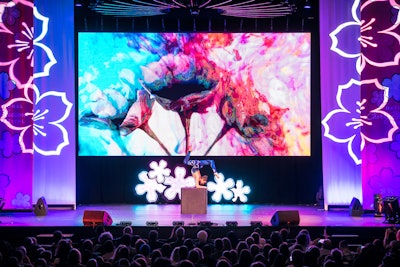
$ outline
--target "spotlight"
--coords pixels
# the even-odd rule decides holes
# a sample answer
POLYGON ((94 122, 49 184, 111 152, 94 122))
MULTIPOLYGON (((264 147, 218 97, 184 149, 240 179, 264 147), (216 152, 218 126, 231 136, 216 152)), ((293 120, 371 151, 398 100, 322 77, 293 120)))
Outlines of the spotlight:
POLYGON ((385 223, 396 224, 400 222, 400 210, 398 197, 394 196, 388 196, 384 198, 383 203, 383 209, 385 216, 385 223))
POLYGON ((146 221, 146 226, 151 227, 157 227, 158 225, 158 221, 146 221))
POLYGON ((309 0, 306 0, 306 1, 303 7, 305 9, 311 9, 311 5, 309 0))
POLYGON ((251 221, 250 224, 252 227, 261 227, 263 225, 261 221, 251 221))
POLYGON ((226 226, 229 227, 233 227, 233 228, 238 226, 238 222, 236 221, 226 221, 226 226))
POLYGON ((184 221, 173 221, 172 224, 174 226, 184 226, 184 221))

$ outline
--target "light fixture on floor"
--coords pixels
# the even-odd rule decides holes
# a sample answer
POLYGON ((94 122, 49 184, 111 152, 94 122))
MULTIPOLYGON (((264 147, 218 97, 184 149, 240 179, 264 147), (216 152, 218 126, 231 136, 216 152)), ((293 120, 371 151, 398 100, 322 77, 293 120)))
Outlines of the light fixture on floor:
POLYGON ((250 224, 252 227, 260 227, 264 224, 260 221, 251 221, 250 224))
POLYGON ((238 222, 236 221, 226 221, 226 226, 229 227, 237 227, 238 226, 238 222))
POLYGON ((130 221, 121 221, 116 225, 119 226, 123 227, 127 226, 131 226, 132 224, 132 222, 130 221))
POLYGON ((198 226, 207 227, 209 227, 213 225, 214 224, 210 221, 200 221, 199 223, 198 221, 198 226))
POLYGON ((184 221, 173 221, 172 224, 174 226, 184 226, 184 221))
POLYGON ((151 227, 157 227, 158 225, 158 221, 146 221, 146 226, 151 227))

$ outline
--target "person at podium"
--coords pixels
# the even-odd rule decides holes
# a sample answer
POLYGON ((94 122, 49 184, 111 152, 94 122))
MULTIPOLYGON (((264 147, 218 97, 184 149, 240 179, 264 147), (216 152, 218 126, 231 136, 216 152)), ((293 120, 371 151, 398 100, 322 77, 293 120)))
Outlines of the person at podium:
POLYGON ((191 171, 192 176, 195 178, 195 187, 198 188, 206 187, 207 179, 208 181, 208 176, 206 175, 202 175, 200 169, 207 165, 210 166, 213 172, 215 177, 218 179, 219 177, 216 168, 214 160, 196 160, 190 159, 190 155, 191 151, 189 150, 186 155, 184 159, 183 163, 189 166, 192 166, 191 171))

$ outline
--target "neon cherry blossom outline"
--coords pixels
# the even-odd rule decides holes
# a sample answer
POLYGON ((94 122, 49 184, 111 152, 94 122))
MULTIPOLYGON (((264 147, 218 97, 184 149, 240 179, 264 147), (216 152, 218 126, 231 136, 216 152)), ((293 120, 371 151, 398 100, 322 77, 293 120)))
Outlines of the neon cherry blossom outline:
MULTIPOLYGON (((322 121, 322 125, 324 126, 324 136, 338 143, 348 143, 348 153, 357 165, 361 164, 361 160, 353 150, 352 143, 356 137, 356 133, 347 138, 341 139, 331 134, 330 128, 328 122, 336 113, 352 113, 342 103, 342 94, 343 90, 348 89, 353 85, 362 87, 363 84, 374 84, 377 89, 383 90, 383 94, 384 94, 382 103, 376 108, 370 111, 370 113, 377 113, 386 117, 392 126, 392 128, 388 130, 386 137, 376 139, 370 138, 360 131, 361 142, 360 147, 360 152, 364 149, 366 141, 377 144, 378 143, 382 143, 392 141, 394 132, 398 129, 395 119, 388 113, 382 110, 386 105, 388 101, 388 94, 389 88, 382 86, 377 79, 374 79, 359 81, 352 79, 345 85, 339 85, 336 97, 336 101, 339 107, 340 108, 330 111, 322 121)), ((362 116, 361 112, 364 108, 363 106, 366 100, 357 101, 357 105, 360 107, 357 111, 360 115, 360 119, 354 119, 357 121, 345 122, 346 127, 353 126, 354 129, 358 128, 365 124, 370 124, 372 127, 372 122, 368 121, 368 116, 362 116)))
POLYGON ((39 89, 33 84, 30 86, 25 86, 24 91, 24 98, 22 97, 14 98, 2 105, 1 108, 3 112, 0 120, 2 122, 9 128, 16 131, 20 131, 19 143, 23 153, 33 153, 34 151, 45 156, 56 155, 60 155, 63 148, 69 144, 69 138, 67 130, 60 124, 69 117, 73 105, 66 97, 66 92, 48 91, 41 95, 39 89), (45 115, 50 112, 48 108, 42 112, 39 110, 35 110, 32 112, 26 112, 25 116, 32 116, 32 123, 22 126, 13 125, 10 121, 7 120, 8 113, 8 108, 14 104, 20 102, 26 102, 34 107, 37 107, 39 102, 49 96, 53 96, 58 97, 65 106, 65 111, 62 117, 54 121, 49 122, 45 120, 45 115), (24 143, 24 135, 32 126, 34 135, 40 135, 46 137, 47 133, 43 131, 45 127, 38 122, 43 121, 52 126, 54 126, 60 130, 62 135, 62 142, 58 144, 56 149, 52 150, 44 150, 40 148, 33 141, 33 148, 28 148, 27 144, 24 143), (33 98, 35 102, 30 98, 28 92, 29 90, 33 90, 34 94, 33 98))
POLYGON ((44 77, 49 76, 50 72, 50 68, 57 63, 57 60, 56 60, 52 51, 49 47, 41 43, 40 43, 46 35, 48 31, 48 26, 49 18, 44 16, 39 13, 36 7, 34 7, 34 15, 35 19, 37 19, 41 20, 43 24, 42 27, 42 31, 38 37, 33 40, 33 45, 35 45, 41 48, 45 51, 47 56, 48 56, 49 62, 44 65, 43 70, 42 72, 38 72, 33 74, 33 78, 44 77))
MULTIPOLYGON (((27 55, 26 61, 27 60, 32 62, 30 64, 33 69, 34 65, 34 50, 35 46, 40 48, 44 50, 48 58, 48 62, 44 64, 43 70, 39 72, 31 74, 30 78, 35 78, 49 76, 50 69, 57 61, 54 56, 52 50, 47 46, 39 42, 46 36, 48 30, 48 26, 49 18, 44 16, 40 14, 36 7, 30 2, 22 0, 14 0, 15 5, 19 3, 27 6, 32 8, 33 10, 34 19, 42 21, 42 30, 40 34, 34 39, 34 30, 37 30, 38 28, 29 27, 29 25, 24 22, 22 22, 25 29, 21 32, 21 36, 23 36, 28 40, 15 40, 15 43, 6 45, 9 49, 16 48, 18 52, 30 49, 30 51, 27 55), (29 46, 32 39, 32 47, 29 46)), ((18 57, 7 62, 0 62, 0 66, 9 66, 9 74, 12 80, 16 82, 18 88, 22 88, 29 82, 24 82, 20 80, 14 72, 15 65, 21 60, 21 57, 18 57)), ((0 23, 0 33, 9 34, 15 34, 8 29, 7 29, 4 23, 0 23)))
POLYGON ((164 196, 170 201, 175 199, 178 194, 179 199, 181 199, 181 189, 187 187, 194 187, 195 185, 195 179, 191 176, 185 178, 186 173, 186 169, 182 167, 178 166, 174 169, 175 177, 170 176, 165 179, 164 185, 168 185, 171 186, 167 188, 164 192, 164 196))
MULTIPOLYGON (((371 60, 362 53, 358 53, 354 54, 348 53, 342 50, 338 47, 339 41, 336 35, 343 30, 348 27, 356 26, 360 26, 360 36, 358 40, 363 47, 378 47, 378 44, 373 42, 373 37, 363 35, 363 32, 373 29, 372 25, 377 20, 373 17, 369 22, 365 23, 365 21, 358 18, 357 13, 358 8, 360 4, 360 0, 355 0, 352 6, 351 13, 354 21, 349 21, 341 24, 333 31, 329 35, 332 41, 331 50, 336 53, 343 57, 348 58, 357 58, 356 69, 359 74, 365 67, 366 63, 376 67, 381 67, 394 66, 399 64, 400 58, 400 51, 394 56, 393 61, 381 62, 376 62, 371 60)), ((396 20, 396 21, 393 25, 387 29, 379 31, 377 33, 390 35, 396 39, 400 44, 400 35, 399 35, 393 31, 399 26, 400 20, 400 11, 396 20)), ((387 0, 367 0, 359 9, 362 10, 371 4, 379 2, 387 2, 387 0)), ((394 0, 390 0, 390 3, 394 9, 395 8, 399 9, 399 5, 394 0)))

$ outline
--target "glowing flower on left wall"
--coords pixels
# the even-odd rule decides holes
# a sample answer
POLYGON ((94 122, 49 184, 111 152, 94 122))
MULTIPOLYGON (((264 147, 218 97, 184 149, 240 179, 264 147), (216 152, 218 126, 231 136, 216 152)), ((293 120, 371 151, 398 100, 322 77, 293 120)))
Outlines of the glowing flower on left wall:
POLYGON ((0 42, 0 66, 8 66, 10 77, 16 84, 20 90, 33 78, 48 76, 51 67, 57 62, 50 48, 41 42, 48 32, 48 18, 40 14, 32 2, 21 0, 15 0, 4 5, 2 2, 0 5, 0 12, 2 9, 3 17, 7 18, 0 24, 0 38, 3 42, 0 42), (36 54, 42 55, 42 58, 47 58, 47 61, 39 72, 33 73, 34 59, 36 54), (19 69, 26 69, 28 65, 31 71, 16 72, 19 69), (27 19, 30 12, 35 17, 31 20, 27 19), (35 30, 33 24, 35 20, 35 30))
MULTIPOLYGON (((34 151, 43 155, 59 155, 62 149, 69 144, 68 132, 61 124, 70 114, 72 107, 72 103, 67 100, 65 92, 49 91, 41 95, 38 89, 34 84, 29 87, 25 87, 25 92, 24 97, 13 98, 1 106, 2 113, 0 120, 9 128, 20 133, 19 143, 23 153, 32 153, 34 151), (36 139, 47 138, 58 141, 54 143, 54 147, 49 147, 43 148, 38 146, 30 139, 28 131, 32 131, 36 139), (43 110, 35 109, 42 101, 52 103, 52 105, 47 105, 47 109, 43 110), (51 107, 57 107, 57 110, 64 110, 61 112, 51 108, 51 107), (27 110, 32 110, 32 112, 23 112, 27 110), (64 109, 59 108, 64 107, 64 109)), ((42 144, 47 142, 38 142, 42 144)))

